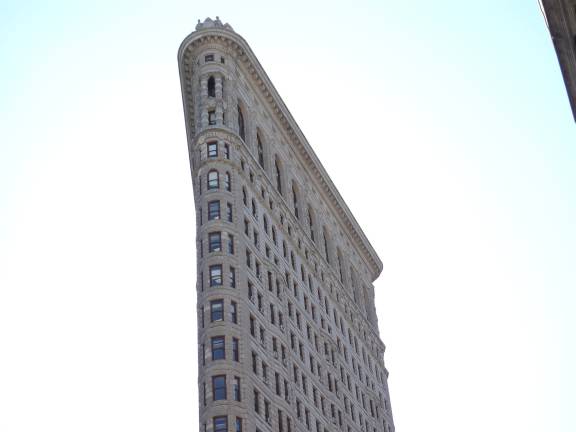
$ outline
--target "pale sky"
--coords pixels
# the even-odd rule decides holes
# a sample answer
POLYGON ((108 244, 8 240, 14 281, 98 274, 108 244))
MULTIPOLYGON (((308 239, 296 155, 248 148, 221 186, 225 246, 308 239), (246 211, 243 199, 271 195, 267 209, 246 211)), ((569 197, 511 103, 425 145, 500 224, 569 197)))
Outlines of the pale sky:
POLYGON ((381 336, 385 343, 393 414, 398 432, 556 432, 576 432, 576 131, 553 46, 536 0, 438 1, 243 1, 195 2, 173 1, 57 1, 0 3, 0 431, 190 431, 198 428, 195 266, 195 218, 176 55, 181 40, 193 30, 198 19, 219 15, 247 40, 384 263, 384 271, 375 284, 381 336))

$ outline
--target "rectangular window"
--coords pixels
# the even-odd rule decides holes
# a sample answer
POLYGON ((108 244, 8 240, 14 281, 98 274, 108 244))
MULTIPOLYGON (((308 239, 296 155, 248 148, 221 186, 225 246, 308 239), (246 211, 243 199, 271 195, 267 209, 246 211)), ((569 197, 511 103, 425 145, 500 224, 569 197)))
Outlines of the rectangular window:
POLYGON ((228 234, 228 254, 233 255, 234 253, 234 237, 232 234, 228 234))
POLYGON ((239 339, 237 338, 232 338, 232 348, 233 360, 237 362, 239 362, 239 339))
POLYGON ((260 395, 258 391, 256 390, 254 390, 254 410, 256 413, 260 413, 260 408, 259 401, 260 395))
POLYGON ((220 202, 221 201, 218 200, 214 201, 210 201, 208 204, 208 220, 216 220, 220 219, 220 202))
POLYGON ((206 56, 205 54, 204 61, 206 62, 210 62, 214 61, 214 54, 207 54, 206 56))
POLYGON ((234 378, 233 385, 233 397, 235 401, 241 401, 241 395, 240 378, 235 376, 234 378))
POLYGON ((216 114, 215 110, 209 110, 208 113, 208 124, 211 125, 216 125, 216 114))
POLYGON ((225 337, 223 336, 217 336, 211 338, 212 360, 216 360, 225 359, 225 337))
POLYGON ((213 431, 216 432, 228 432, 228 427, 227 416, 219 416, 213 418, 213 431))
POLYGON ((283 432, 283 413, 279 408, 278 411, 278 432, 283 432))
POLYGON ((221 233, 219 232, 213 232, 209 233, 209 252, 218 252, 222 251, 221 242, 221 233))
POLYGON ((251 253, 247 248, 245 252, 246 258, 246 264, 248 268, 251 268, 251 253))
POLYGON ((237 324, 237 304, 235 301, 231 301, 230 308, 230 314, 231 322, 235 324, 237 324))
POLYGON ((230 272, 229 276, 230 280, 229 280, 231 289, 236 287, 236 276, 235 269, 234 267, 230 267, 230 272))
POLYGON ((275 372, 275 386, 276 394, 280 396, 281 394, 280 382, 280 378, 279 373, 275 372))
POLYGON ((218 155, 218 147, 217 142, 211 142, 207 144, 207 152, 208 158, 216 158, 218 155))
POLYGON ((226 376, 224 375, 212 376, 212 382, 213 400, 215 401, 222 400, 226 400, 227 397, 226 392, 226 376))
POLYGON ((224 305, 223 304, 223 300, 219 299, 221 300, 215 300, 210 302, 211 320, 211 322, 219 321, 223 321, 223 309, 224 305))
POLYGON ((210 279, 210 286, 213 287, 218 286, 222 286, 222 265, 217 264, 219 265, 213 265, 209 267, 210 279))
POLYGON ((242 418, 238 417, 236 417, 235 428, 235 432, 241 432, 243 431, 242 426, 242 418))
POLYGON ((227 203, 227 218, 228 222, 233 222, 233 207, 231 203, 227 203))
POLYGON ((224 146, 224 155, 226 159, 230 159, 230 151, 229 144, 225 143, 224 146))
POLYGON ((253 350, 252 352, 252 367, 253 373, 257 375, 257 355, 253 350))

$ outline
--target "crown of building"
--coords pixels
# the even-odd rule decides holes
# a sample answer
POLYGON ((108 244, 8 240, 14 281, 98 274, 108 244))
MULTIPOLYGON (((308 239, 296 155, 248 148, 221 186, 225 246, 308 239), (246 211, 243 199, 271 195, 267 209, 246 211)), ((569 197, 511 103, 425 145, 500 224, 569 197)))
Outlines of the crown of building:
POLYGON ((199 19, 195 29, 198 31, 199 30, 213 28, 222 28, 227 30, 234 31, 233 29, 228 23, 224 24, 221 22, 218 16, 217 15, 215 20, 214 20, 209 17, 206 18, 202 23, 200 19, 199 19))

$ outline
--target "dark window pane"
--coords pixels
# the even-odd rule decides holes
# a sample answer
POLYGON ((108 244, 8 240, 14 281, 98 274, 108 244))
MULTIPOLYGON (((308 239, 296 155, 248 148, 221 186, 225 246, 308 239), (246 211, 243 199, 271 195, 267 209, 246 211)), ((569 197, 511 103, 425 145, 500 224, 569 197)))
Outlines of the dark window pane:
POLYGON ((226 375, 221 375, 212 377, 213 395, 213 401, 222 400, 226 400, 227 396, 226 395, 226 375))
POLYGON ((216 336, 218 337, 214 337, 211 339, 212 349, 212 360, 216 360, 225 359, 225 337, 223 336, 216 336))
POLYGON ((208 220, 215 220, 220 219, 220 201, 212 201, 208 203, 208 220))
POLYGON ((216 301, 211 301, 210 305, 211 307, 211 320, 212 322, 217 321, 221 321, 224 319, 223 308, 224 308, 223 304, 223 300, 214 300, 216 301))
POLYGON ((213 265, 209 267, 210 277, 210 285, 211 287, 216 286, 222 286, 222 266, 220 265, 213 265))
POLYGON ((216 158, 218 155, 218 146, 216 142, 212 142, 207 144, 207 154, 209 158, 216 158))
POLYGON ((214 432, 228 432, 227 421, 227 416, 219 416, 213 418, 213 428, 214 432))

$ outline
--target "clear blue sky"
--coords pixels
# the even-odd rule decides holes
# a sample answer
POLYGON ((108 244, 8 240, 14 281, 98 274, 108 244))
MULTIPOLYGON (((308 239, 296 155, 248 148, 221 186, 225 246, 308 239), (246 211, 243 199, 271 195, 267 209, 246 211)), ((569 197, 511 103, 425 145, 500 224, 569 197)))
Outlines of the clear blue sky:
POLYGON ((537 1, 463 1, 247 2, 56 1, 0 3, 0 429, 4 431, 197 430, 194 213, 176 55, 181 40, 194 29, 197 19, 219 15, 248 41, 384 262, 384 271, 376 285, 381 334, 386 343, 392 403, 398 432, 575 431, 576 383, 576 131, 554 50, 537 1))

